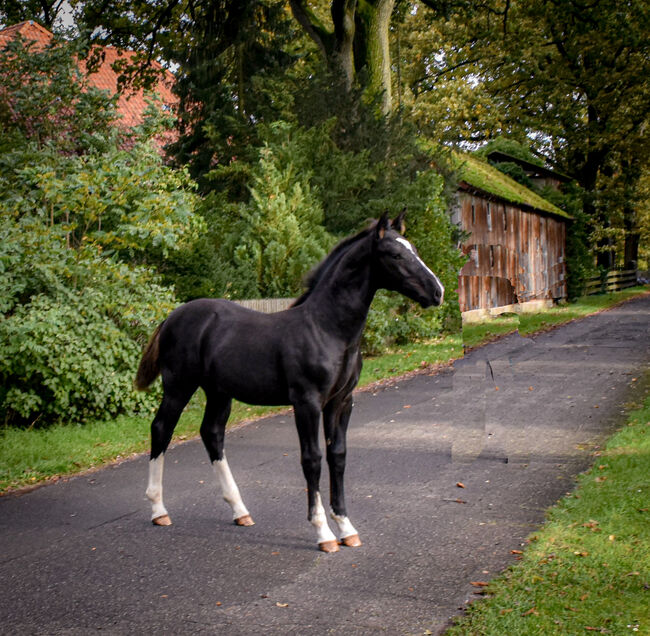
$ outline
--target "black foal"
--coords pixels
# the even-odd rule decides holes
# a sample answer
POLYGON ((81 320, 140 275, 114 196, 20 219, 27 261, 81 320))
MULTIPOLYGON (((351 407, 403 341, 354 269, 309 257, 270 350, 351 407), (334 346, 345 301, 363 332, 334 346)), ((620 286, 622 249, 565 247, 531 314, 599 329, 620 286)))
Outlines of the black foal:
POLYGON ((412 244, 403 237, 403 214, 392 222, 385 215, 368 228, 340 243, 311 274, 307 291, 288 310, 272 314, 259 313, 222 299, 203 299, 192 301, 175 309, 155 331, 142 358, 135 383, 140 390, 147 387, 161 373, 164 395, 152 425, 152 445, 147 495, 152 504, 152 520, 158 526, 172 523, 162 501, 162 482, 164 455, 182 410, 199 386, 208 398, 200 431, 225 499, 231 506, 237 525, 253 525, 253 521, 242 500, 224 454, 224 434, 233 398, 254 405, 292 405, 300 442, 301 462, 308 489, 308 519, 316 529, 319 548, 325 552, 338 551, 338 542, 328 525, 319 490, 321 463, 319 428, 322 413, 330 478, 331 515, 343 545, 361 545, 357 531, 347 517, 344 495, 344 474, 346 455, 346 434, 352 408, 352 393, 361 372, 360 340, 371 301, 379 288, 400 292, 425 307, 442 304, 444 288, 434 273, 422 262, 412 244))

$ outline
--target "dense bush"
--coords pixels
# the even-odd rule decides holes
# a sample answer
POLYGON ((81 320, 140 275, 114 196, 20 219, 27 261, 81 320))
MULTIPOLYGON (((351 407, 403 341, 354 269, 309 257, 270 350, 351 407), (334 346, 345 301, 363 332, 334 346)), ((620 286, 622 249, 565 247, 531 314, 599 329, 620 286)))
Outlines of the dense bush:
POLYGON ((101 418, 152 407, 154 395, 134 393, 132 384, 140 353, 151 329, 173 306, 173 297, 169 290, 158 285, 149 271, 101 257, 94 248, 84 246, 74 251, 67 247, 65 231, 61 228, 45 228, 39 219, 31 217, 14 218, 4 213, 0 221, 0 411, 5 422, 15 424, 46 423, 58 420, 81 422, 89 418, 101 418))
POLYGON ((443 195, 444 185, 442 177, 431 170, 418 174, 413 181, 394 191, 391 198, 372 202, 377 217, 382 208, 399 211, 403 206, 407 207, 406 226, 406 236, 416 247, 421 257, 437 275, 445 287, 445 300, 442 307, 423 310, 416 304, 397 294, 380 293, 371 306, 367 328, 364 334, 363 347, 365 353, 379 354, 387 345, 398 344, 435 337, 443 332, 458 329, 460 325, 460 316, 457 293, 459 271, 465 259, 455 243, 454 238, 456 229, 451 225, 443 195))
POLYGON ((42 53, 42 67, 34 66, 17 47, 12 56, 0 56, 0 72, 24 79, 25 89, 0 92, 0 117, 7 133, 0 144, 0 417, 6 422, 24 425, 62 420, 80 422, 151 408, 156 395, 134 393, 132 380, 141 350, 154 325, 178 302, 199 296, 262 297, 299 295, 304 275, 323 258, 337 239, 361 228, 369 217, 378 218, 386 208, 394 214, 408 206, 408 234, 447 289, 447 301, 442 310, 425 310, 395 294, 379 293, 370 313, 364 344, 365 352, 379 352, 387 345, 434 336, 454 322, 453 293, 460 260, 444 205, 442 178, 431 171, 417 173, 423 154, 410 138, 391 137, 391 127, 378 122, 372 128, 385 136, 364 148, 361 126, 354 135, 341 136, 341 122, 331 118, 303 127, 285 122, 258 126, 259 145, 249 147, 244 155, 204 176, 205 183, 220 183, 200 201, 185 170, 166 167, 148 140, 156 129, 151 121, 130 136, 112 126, 113 106, 106 96, 84 87, 68 57, 57 48, 42 53), (93 108, 102 112, 95 128, 92 121, 93 108), (49 89, 56 85, 60 100, 49 89))
POLYGON ((164 263, 183 247, 194 242, 202 229, 202 220, 194 214, 195 194, 185 171, 167 168, 148 139, 158 128, 154 118, 128 135, 116 126, 113 102, 103 93, 85 86, 70 48, 59 46, 39 51, 28 50, 18 41, 0 55, 0 75, 7 81, 0 93, 0 122, 5 133, 0 140, 0 421, 19 425, 42 424, 60 420, 78 422, 152 408, 154 395, 134 393, 132 383, 141 350, 155 324, 176 304, 171 288, 163 287, 149 265, 164 263))

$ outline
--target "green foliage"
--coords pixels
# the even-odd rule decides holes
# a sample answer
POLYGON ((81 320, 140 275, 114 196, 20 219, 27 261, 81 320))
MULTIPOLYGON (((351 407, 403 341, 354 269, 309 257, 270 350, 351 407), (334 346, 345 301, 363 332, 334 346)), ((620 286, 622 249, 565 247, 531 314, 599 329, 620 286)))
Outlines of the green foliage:
POLYGON ((193 209, 195 203, 190 182, 185 173, 165 167, 155 149, 146 142, 138 141, 128 150, 119 147, 116 133, 104 140, 105 148, 101 152, 94 150, 84 154, 63 155, 51 143, 37 148, 32 141, 0 155, 0 196, 15 218, 36 213, 48 224, 65 226, 68 244, 73 248, 90 245, 128 260, 157 261, 164 258, 182 242, 192 239, 202 227, 194 224, 193 209))
POLYGON ((489 141, 476 152, 476 154, 486 159, 491 152, 498 151, 511 156, 537 165, 543 167, 545 163, 531 151, 528 145, 521 143, 515 139, 503 136, 499 136, 489 141))
POLYGON ((220 218, 213 218, 223 232, 219 255, 234 276, 229 293, 237 297, 285 297, 299 294, 303 275, 324 257, 332 240, 322 225, 322 208, 310 180, 310 172, 295 168, 290 153, 277 152, 274 146, 266 145, 259 150, 259 161, 251 170, 250 200, 246 203, 224 204, 220 218))
POLYGON ((533 189, 534 185, 532 181, 528 176, 524 169, 518 163, 503 161, 501 162, 491 162, 499 171, 513 179, 519 183, 530 189, 533 189))
POLYGON ((104 94, 87 90, 76 72, 71 50, 67 47, 46 49, 36 55, 41 65, 32 65, 19 42, 0 58, 1 71, 11 78, 21 77, 22 84, 0 93, 0 112, 7 135, 0 144, 0 394, 0 417, 6 422, 22 425, 60 421, 79 422, 152 408, 155 396, 133 392, 132 381, 141 351, 153 326, 176 304, 172 293, 145 264, 163 263, 181 248, 196 241, 202 228, 201 219, 194 214, 195 198, 187 173, 166 168, 146 137, 157 130, 152 120, 129 136, 109 126, 114 114, 104 94))
POLYGON ((432 170, 420 174, 410 183, 405 184, 388 198, 370 202, 370 206, 375 208, 374 215, 379 216, 381 209, 398 210, 405 206, 408 210, 406 220, 407 229, 406 235, 417 248, 421 257, 437 275, 445 288, 445 301, 441 308, 423 310, 415 303, 395 294, 379 293, 371 308, 363 341, 363 349, 365 354, 377 354, 387 346, 430 339, 446 331, 452 331, 460 328, 460 315, 456 290, 458 285, 458 273, 466 259, 454 243, 455 228, 451 225, 443 196, 443 179, 432 170))
POLYGON ((65 232, 60 228, 47 228, 35 217, 12 218, 3 211, 0 227, 0 267, 2 271, 0 299, 0 412, 4 420, 15 424, 63 420, 76 422, 139 410, 152 404, 152 395, 134 393, 132 386, 133 374, 150 330, 174 305, 170 291, 157 284, 149 271, 102 258, 95 249, 85 246, 73 251, 67 247, 65 232))
POLYGON ((81 47, 75 44, 57 43, 43 49, 18 37, 9 42, 0 52, 0 120, 4 133, 0 140, 0 153, 10 150, 23 140, 34 142, 39 147, 48 143, 55 145, 58 150, 67 154, 83 152, 94 147, 103 145, 103 141, 115 120, 115 98, 89 85, 82 76, 79 70, 76 56, 81 53, 81 47))

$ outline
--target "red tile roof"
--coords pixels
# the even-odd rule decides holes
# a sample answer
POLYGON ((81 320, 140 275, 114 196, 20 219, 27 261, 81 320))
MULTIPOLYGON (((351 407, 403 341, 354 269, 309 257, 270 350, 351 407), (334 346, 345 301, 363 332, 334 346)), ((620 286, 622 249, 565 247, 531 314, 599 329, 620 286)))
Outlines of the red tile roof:
MULTIPOLYGON (((112 67, 115 62, 122 60, 130 61, 136 54, 132 51, 122 51, 113 47, 101 47, 102 55, 102 60, 96 71, 86 74, 89 83, 97 88, 108 91, 111 96, 118 92, 118 73, 112 67)), ((147 106, 144 89, 128 89, 120 94, 117 104, 117 110, 121 117, 120 124, 129 128, 142 123, 147 106)), ((19 34, 26 40, 35 42, 36 49, 42 49, 51 43, 54 37, 50 31, 33 21, 27 21, 6 28, 0 31, 0 49, 19 34)), ((173 109, 178 101, 171 88, 175 79, 170 71, 164 71, 162 77, 157 83, 153 90, 161 99, 164 109, 173 109)), ((150 63, 155 70, 162 70, 161 65, 155 61, 150 63)), ((79 65, 83 73, 87 72, 83 61, 79 65)))
POLYGON ((20 23, 6 28, 0 31, 0 48, 2 48, 19 34, 27 41, 34 41, 39 49, 45 48, 53 39, 53 34, 48 30, 32 20, 20 23))

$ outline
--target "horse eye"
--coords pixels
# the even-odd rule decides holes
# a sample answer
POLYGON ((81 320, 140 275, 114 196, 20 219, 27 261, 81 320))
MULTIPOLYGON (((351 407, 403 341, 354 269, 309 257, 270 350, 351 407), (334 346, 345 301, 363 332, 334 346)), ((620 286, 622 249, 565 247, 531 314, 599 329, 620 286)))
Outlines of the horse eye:
POLYGON ((395 253, 393 256, 394 259, 397 260, 402 260, 403 258, 402 254, 398 253, 395 253))

